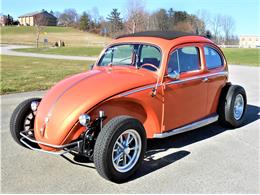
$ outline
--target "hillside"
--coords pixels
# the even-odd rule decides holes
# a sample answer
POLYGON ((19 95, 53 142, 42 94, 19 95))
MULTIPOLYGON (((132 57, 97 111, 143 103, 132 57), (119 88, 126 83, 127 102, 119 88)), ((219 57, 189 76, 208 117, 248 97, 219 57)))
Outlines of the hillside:
MULTIPOLYGON (((43 39, 47 37, 49 44, 53 44, 55 42, 60 40, 64 41, 67 46, 74 46, 72 47, 78 46, 99 45, 101 46, 109 42, 111 39, 107 37, 103 37, 95 34, 84 32, 78 30, 70 27, 53 27, 47 26, 49 27, 44 27, 40 36, 40 42, 43 43, 43 39)), ((35 44, 35 40, 36 34, 35 27, 27 26, 6 26, 4 27, 0 27, 1 33, 1 39, 0 43, 17 44, 28 44, 30 45, 35 44)))

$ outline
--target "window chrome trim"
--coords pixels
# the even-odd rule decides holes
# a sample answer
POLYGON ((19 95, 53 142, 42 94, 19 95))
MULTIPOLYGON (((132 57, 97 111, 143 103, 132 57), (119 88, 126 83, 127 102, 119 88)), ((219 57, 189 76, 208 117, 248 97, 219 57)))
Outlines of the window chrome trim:
MULTIPOLYGON (((132 94, 135 93, 149 89, 150 89, 154 88, 156 84, 151 84, 153 85, 150 85, 139 88, 126 92, 123 93, 118 96, 122 97, 127 96, 132 94)), ((157 86, 161 86, 161 84, 160 84, 157 86)))
MULTIPOLYGON (((200 76, 195 76, 187 78, 180 80, 176 80, 169 82, 165 83, 166 85, 177 84, 186 82, 194 80, 208 78, 208 77, 221 76, 227 76, 228 74, 228 72, 227 71, 224 71, 220 72, 207 74, 200 76)), ((124 92, 118 95, 121 97, 127 96, 132 94, 135 93, 149 89, 155 88, 156 84, 152 84, 150 85, 149 85, 135 89, 131 90, 127 92, 124 92)), ((164 85, 162 84, 158 84, 158 87, 164 85)))
POLYGON ((205 65, 208 70, 213 70, 217 68, 223 67, 225 65, 224 61, 223 54, 220 53, 219 49, 211 45, 207 44, 206 43, 203 47, 203 49, 205 60, 205 65), (216 51, 216 52, 219 56, 221 60, 222 65, 221 63, 221 65, 216 67, 210 68, 209 67, 207 63, 205 51, 205 48, 209 48, 215 51, 216 51))
POLYGON ((210 77, 219 76, 227 76, 228 74, 228 72, 226 71, 221 71, 223 72, 212 73, 199 76, 195 76, 187 78, 185 78, 181 80, 177 80, 166 83, 166 85, 176 84, 183 83, 189 81, 195 80, 202 79, 210 77))
POLYGON ((168 70, 170 59, 172 55, 176 52, 177 52, 177 58, 178 68, 178 72, 179 74, 188 72, 193 71, 198 71, 202 70, 202 59, 201 55, 203 55, 203 53, 201 51, 200 47, 197 45, 183 45, 179 47, 178 46, 170 52, 168 59, 169 59, 167 63, 167 71, 169 74, 168 70), (181 72, 180 60, 179 55, 179 50, 185 48, 188 47, 194 47, 198 53, 197 53, 199 65, 198 63, 198 69, 191 70, 187 71, 183 71, 181 72))
MULTIPOLYGON (((162 67, 162 63, 164 56, 163 52, 162 51, 161 47, 155 44, 143 42, 123 42, 121 43, 114 43, 107 46, 100 55, 101 56, 97 59, 96 64, 96 66, 100 67, 104 67, 99 64, 103 57, 105 53, 109 48, 123 45, 136 45, 136 44, 140 46, 140 45, 145 46, 143 45, 150 46, 151 46, 155 48, 160 52, 161 58, 159 66, 157 71, 154 72, 160 72, 159 71, 162 67)), ((128 66, 132 66, 130 65, 125 65, 128 66)), ((151 71, 153 72, 155 71, 151 71)))

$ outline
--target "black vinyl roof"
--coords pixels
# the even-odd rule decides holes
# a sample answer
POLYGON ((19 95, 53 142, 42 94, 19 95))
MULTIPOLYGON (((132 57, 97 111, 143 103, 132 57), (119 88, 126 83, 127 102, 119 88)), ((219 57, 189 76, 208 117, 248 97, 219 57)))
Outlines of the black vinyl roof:
POLYGON ((127 37, 155 37, 170 40, 185 36, 198 36, 198 35, 190 33, 175 31, 166 31, 168 32, 160 31, 145 31, 143 32, 139 32, 130 34, 122 35, 115 38, 117 39, 127 37))

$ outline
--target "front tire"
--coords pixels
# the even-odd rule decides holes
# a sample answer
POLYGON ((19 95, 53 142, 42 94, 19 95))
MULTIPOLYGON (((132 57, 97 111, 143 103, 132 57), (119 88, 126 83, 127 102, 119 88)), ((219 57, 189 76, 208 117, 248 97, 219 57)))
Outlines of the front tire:
POLYGON ((220 98, 219 107, 219 120, 220 124, 234 128, 241 126, 244 122, 247 104, 247 100, 246 93, 243 87, 236 85, 229 85, 231 86, 226 86, 223 90, 220 98))
POLYGON ((146 133, 144 128, 142 124, 137 120, 131 117, 127 116, 120 116, 112 119, 106 124, 98 136, 96 142, 94 149, 94 163, 99 174, 106 179, 114 182, 121 183, 125 181, 137 171, 141 164, 143 159, 146 148, 146 133))
POLYGON ((10 121, 10 131, 14 141, 20 145, 26 147, 20 141, 21 136, 20 133, 22 131, 35 128, 34 127, 34 121, 35 117, 33 112, 31 109, 31 103, 32 101, 36 101, 40 102, 42 100, 39 98, 32 98, 24 101, 17 106, 13 112, 10 121))

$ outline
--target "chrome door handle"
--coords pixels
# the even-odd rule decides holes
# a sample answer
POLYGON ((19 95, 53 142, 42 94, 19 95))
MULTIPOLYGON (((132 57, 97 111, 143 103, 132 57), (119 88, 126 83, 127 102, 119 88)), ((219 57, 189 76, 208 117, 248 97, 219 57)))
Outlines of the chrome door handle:
POLYGON ((202 81, 204 82, 207 82, 208 80, 208 78, 206 77, 205 78, 204 77, 202 81))

